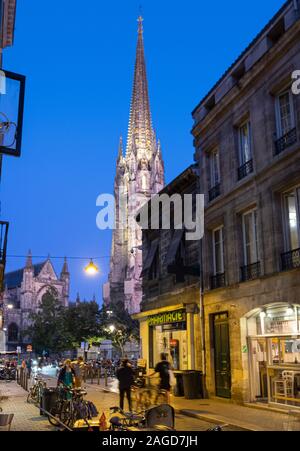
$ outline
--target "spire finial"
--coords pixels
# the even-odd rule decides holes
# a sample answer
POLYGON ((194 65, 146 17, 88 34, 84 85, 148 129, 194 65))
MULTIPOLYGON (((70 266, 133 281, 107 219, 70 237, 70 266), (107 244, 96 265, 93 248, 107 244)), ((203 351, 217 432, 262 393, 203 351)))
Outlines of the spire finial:
POLYGON ((26 268, 32 268, 32 254, 30 249, 28 252, 26 263, 26 268))
POLYGON ((144 20, 141 14, 141 10, 140 9, 140 14, 138 18, 138 33, 141 34, 143 33, 143 22, 144 20))

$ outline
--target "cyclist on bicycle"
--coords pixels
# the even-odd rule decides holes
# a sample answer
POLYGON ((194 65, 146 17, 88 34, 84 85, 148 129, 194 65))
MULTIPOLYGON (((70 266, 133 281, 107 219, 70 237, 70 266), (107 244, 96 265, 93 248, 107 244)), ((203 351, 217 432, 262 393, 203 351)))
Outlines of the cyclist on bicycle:
POLYGON ((168 400, 169 398, 169 394, 171 389, 170 380, 170 375, 171 365, 168 361, 167 359, 167 355, 165 353, 161 353, 160 358, 161 356, 161 361, 157 363, 156 367, 155 365, 154 373, 153 373, 148 376, 152 377, 157 373, 159 373, 160 379, 159 389, 161 390, 165 390, 166 391, 168 395, 168 400))

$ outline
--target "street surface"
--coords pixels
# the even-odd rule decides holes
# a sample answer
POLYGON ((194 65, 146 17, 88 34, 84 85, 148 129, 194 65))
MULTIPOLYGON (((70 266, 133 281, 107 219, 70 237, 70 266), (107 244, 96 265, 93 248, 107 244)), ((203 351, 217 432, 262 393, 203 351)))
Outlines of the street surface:
MULTIPOLYGON (((12 431, 55 431, 54 427, 50 425, 47 419, 39 414, 39 409, 35 406, 26 402, 27 394, 23 389, 14 382, 6 382, 0 381, 0 396, 4 397, 0 404, 4 413, 14 413, 15 415, 12 425, 12 431)), ((107 418, 109 418, 109 408, 114 405, 118 405, 118 396, 116 393, 106 392, 103 391, 104 381, 102 387, 94 386, 95 387, 88 386, 88 394, 86 398, 94 402, 99 412, 99 416, 104 412, 107 418)), ((176 430, 185 431, 204 431, 216 425, 215 424, 200 420, 195 418, 191 418, 180 414, 176 414, 176 422, 175 424, 176 430)), ((55 386, 55 380, 48 380, 48 386, 55 386)), ((238 428, 230 427, 226 427, 224 431, 233 430, 238 430, 238 428)))

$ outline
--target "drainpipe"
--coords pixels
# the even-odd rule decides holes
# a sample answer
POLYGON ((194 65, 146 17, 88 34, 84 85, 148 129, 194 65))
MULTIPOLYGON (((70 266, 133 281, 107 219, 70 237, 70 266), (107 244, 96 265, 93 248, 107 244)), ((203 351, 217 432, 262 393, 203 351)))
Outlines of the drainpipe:
POLYGON ((203 395, 206 399, 207 395, 206 384, 206 357, 205 334, 205 326, 204 303, 204 281, 203 272, 204 274, 203 267, 203 237, 200 241, 199 251, 200 255, 199 262, 200 266, 199 301, 199 309, 200 325, 201 347, 201 358, 202 366, 203 388, 203 395))

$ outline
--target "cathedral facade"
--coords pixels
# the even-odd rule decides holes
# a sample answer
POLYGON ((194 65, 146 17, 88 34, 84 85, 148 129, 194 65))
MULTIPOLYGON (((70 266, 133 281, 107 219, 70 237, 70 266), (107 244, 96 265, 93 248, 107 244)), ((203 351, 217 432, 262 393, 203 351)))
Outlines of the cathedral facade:
POLYGON ((133 219, 139 208, 164 187, 164 166, 161 151, 160 143, 156 138, 152 125, 146 71, 143 36, 143 19, 139 16, 138 37, 132 98, 131 103, 128 135, 126 149, 124 156, 122 138, 120 141, 114 186, 115 205, 116 209, 115 218, 115 227, 113 234, 111 252, 110 271, 108 281, 103 287, 103 297, 106 305, 122 302, 130 314, 139 312, 142 295, 141 273, 142 267, 142 253, 141 249, 142 241, 141 231, 133 219), (128 211, 124 214, 130 219, 125 227, 121 225, 124 208, 128 211), (125 200, 126 207, 120 205, 122 195, 125 200))
POLYGON ((15 271, 6 274, 4 279, 5 289, 3 296, 4 326, 6 330, 6 346, 8 350, 15 350, 17 346, 23 346, 23 351, 26 344, 22 339, 22 332, 29 326, 28 318, 31 312, 36 312, 45 294, 50 289, 63 306, 67 307, 69 303, 70 275, 66 259, 59 277, 57 275, 51 262, 50 258, 43 262, 38 264, 33 264, 31 255, 29 252, 25 267, 15 271))

